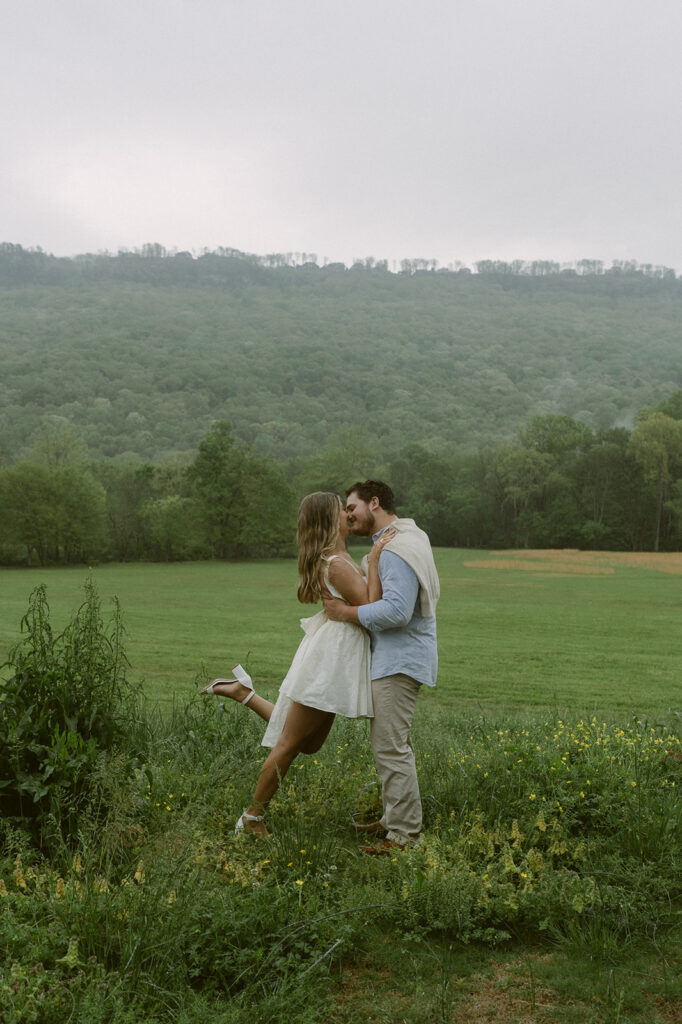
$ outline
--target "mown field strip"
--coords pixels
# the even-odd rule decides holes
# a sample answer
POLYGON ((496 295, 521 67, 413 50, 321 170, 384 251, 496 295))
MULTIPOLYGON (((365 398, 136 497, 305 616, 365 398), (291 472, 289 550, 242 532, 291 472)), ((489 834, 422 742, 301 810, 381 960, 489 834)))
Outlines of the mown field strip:
MULTIPOLYGON (((440 661, 439 687, 425 698, 437 702, 586 710, 624 710, 647 714, 680 710, 680 679, 682 675, 682 555, 570 552, 489 552, 439 549, 436 555, 443 586, 438 613, 440 661)), ((299 605, 296 599, 296 561, 273 560, 261 562, 104 565, 93 568, 10 570, 0 571, 0 659, 20 636, 19 625, 32 588, 45 582, 54 628, 62 628, 83 598, 82 585, 90 572, 98 588, 105 618, 115 595, 121 604, 128 635, 127 648, 133 679, 141 680, 150 696, 164 705, 195 688, 197 676, 224 674, 237 660, 247 663, 265 690, 274 690, 286 671, 300 638, 298 619, 316 610, 299 605)))

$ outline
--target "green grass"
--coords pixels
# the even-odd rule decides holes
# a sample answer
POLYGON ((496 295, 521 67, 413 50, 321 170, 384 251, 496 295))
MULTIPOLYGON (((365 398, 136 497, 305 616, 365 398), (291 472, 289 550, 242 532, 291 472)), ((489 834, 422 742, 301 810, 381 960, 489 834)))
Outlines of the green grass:
MULTIPOLYGON (((519 569, 470 569, 464 563, 489 558, 484 552, 442 549, 435 552, 443 586, 438 613, 440 664, 438 688, 425 698, 448 704, 593 710, 634 710, 641 714, 660 714, 679 709, 682 653, 678 640, 682 607, 680 575, 618 563, 611 575, 549 575, 539 565, 537 574, 519 569)), ((115 594, 120 600, 128 635, 127 648, 134 679, 142 680, 148 694, 163 706, 191 691, 199 674, 224 675, 237 660, 247 664, 259 682, 272 692, 283 678, 301 636, 297 619, 316 611, 296 603, 296 561, 108 565, 90 569, 105 608, 115 594)), ((4 570, 0 573, 0 659, 19 636, 19 624, 33 586, 45 581, 53 623, 64 625, 82 598, 87 568, 4 570)))
MULTIPOLYGON (((503 659, 493 646, 487 674, 498 667, 486 708, 475 691, 457 696, 455 675, 420 703, 413 738, 425 814, 421 844, 389 859, 361 855, 351 821, 376 818, 381 797, 367 737, 368 723, 337 719, 321 752, 297 759, 267 813, 272 836, 266 843, 233 832, 235 817, 248 800, 263 759, 261 719, 236 703, 198 697, 192 680, 158 675, 146 683, 152 695, 180 692, 170 714, 116 698, 117 671, 96 615, 84 616, 52 647, 45 618, 35 611, 16 687, 6 689, 1 750, 4 808, 13 793, 43 790, 33 831, 26 817, 0 816, 0 1024, 171 1024, 344 1024, 518 1022, 549 1024, 665 1024, 682 1019, 680 920, 682 912, 682 747, 676 714, 640 719, 614 701, 605 716, 558 711, 537 684, 537 707, 514 710, 501 686, 503 659), (92 728, 92 712, 106 713, 108 698, 117 703, 119 735, 92 728), (99 738, 86 749, 71 735, 76 725, 99 738)), ((543 652, 542 666, 564 647, 543 648, 544 631, 561 623, 581 637, 584 658, 596 674, 597 647, 608 640, 609 601, 664 650, 677 579, 626 566, 622 575, 552 577, 522 569, 475 569, 464 552, 438 553, 446 589, 443 617, 451 665, 464 635, 472 661, 494 641, 511 644, 520 623, 527 627, 515 646, 532 674, 530 652, 543 652), (478 635, 483 608, 491 613, 478 635)), ((293 563, 254 566, 107 567, 95 573, 102 596, 118 592, 131 630, 150 642, 127 649, 137 672, 142 653, 153 670, 155 653, 188 647, 188 660, 203 657, 208 617, 214 639, 225 620, 213 603, 221 587, 231 594, 228 620, 269 648, 291 637, 293 563), (262 612, 262 592, 269 589, 276 599, 262 612)), ((53 631, 62 628, 81 599, 81 573, 48 574, 63 585, 52 619, 53 631)), ((616 670, 626 671, 643 641, 623 630, 629 653, 616 670)), ((278 652, 272 662, 274 677, 291 654, 278 652)), ((32 586, 38 575, 4 575, 32 586)))

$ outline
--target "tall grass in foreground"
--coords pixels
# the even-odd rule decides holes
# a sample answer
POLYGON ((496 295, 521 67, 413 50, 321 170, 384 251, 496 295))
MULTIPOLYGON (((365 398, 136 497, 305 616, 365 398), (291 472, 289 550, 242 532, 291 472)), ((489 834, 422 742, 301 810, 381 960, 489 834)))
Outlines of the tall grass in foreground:
MULTIPOLYGON (((460 714, 425 704, 419 708, 414 739, 425 811, 424 837, 416 850, 376 860, 359 855, 350 822, 374 817, 379 806, 379 787, 368 746, 366 724, 338 720, 323 751, 294 764, 270 810, 273 838, 265 843, 232 833, 235 820, 251 792, 262 759, 260 722, 243 707, 211 698, 192 697, 164 719, 147 710, 145 731, 139 729, 142 708, 129 704, 135 746, 111 734, 89 778, 88 799, 77 804, 68 830, 52 830, 43 846, 20 819, 0 822, 0 1021, 63 1021, 317 1022, 334 1014, 334 986, 318 984, 361 958, 381 934, 394 936, 396 946, 418 941, 499 947, 514 941, 550 940, 580 955, 615 964, 631 951, 670 935, 681 913, 682 746, 672 722, 535 715, 460 714)), ((63 694, 70 678, 55 666, 49 685, 63 694)), ((69 782, 54 782, 67 803, 69 782)), ((104 626, 89 634, 97 646, 104 626)))

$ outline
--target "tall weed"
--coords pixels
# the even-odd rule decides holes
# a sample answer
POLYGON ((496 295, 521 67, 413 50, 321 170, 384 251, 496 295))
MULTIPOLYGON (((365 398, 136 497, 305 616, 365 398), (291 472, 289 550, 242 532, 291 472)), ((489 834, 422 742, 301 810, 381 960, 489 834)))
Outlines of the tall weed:
POLYGON ((53 850, 59 842, 76 836, 81 810, 93 799, 93 791, 114 751, 125 750, 130 757, 142 754, 145 746, 144 723, 137 691, 127 679, 121 615, 117 602, 108 627, 102 620, 99 599, 92 581, 86 582, 85 600, 65 629, 56 635, 50 624, 45 585, 38 586, 31 595, 28 610, 20 625, 24 636, 11 650, 6 665, 12 673, 0 686, 0 810, 5 818, 29 828, 42 847, 53 850))

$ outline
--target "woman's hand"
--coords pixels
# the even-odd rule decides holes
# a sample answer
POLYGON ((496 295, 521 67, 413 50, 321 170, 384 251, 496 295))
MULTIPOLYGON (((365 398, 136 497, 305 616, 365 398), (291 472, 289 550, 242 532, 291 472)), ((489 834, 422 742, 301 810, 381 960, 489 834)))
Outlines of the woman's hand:
POLYGON ((368 561, 371 562, 378 561, 380 555, 384 547, 397 535, 398 531, 392 527, 388 527, 381 535, 372 548, 368 556, 368 561))
POLYGON ((397 532, 394 527, 388 527, 381 535, 370 551, 367 564, 369 602, 373 603, 381 599, 382 595, 382 587, 379 572, 379 559, 385 545, 393 539, 397 532))

